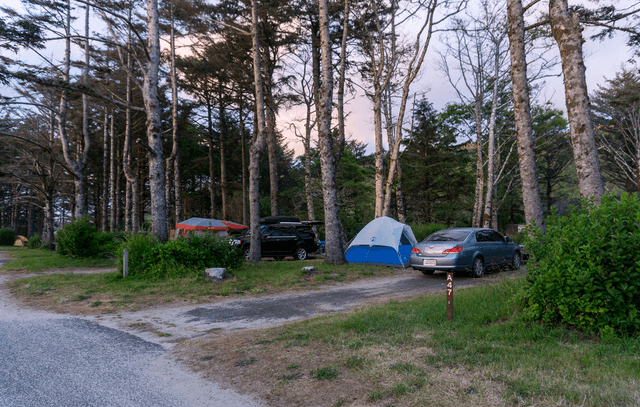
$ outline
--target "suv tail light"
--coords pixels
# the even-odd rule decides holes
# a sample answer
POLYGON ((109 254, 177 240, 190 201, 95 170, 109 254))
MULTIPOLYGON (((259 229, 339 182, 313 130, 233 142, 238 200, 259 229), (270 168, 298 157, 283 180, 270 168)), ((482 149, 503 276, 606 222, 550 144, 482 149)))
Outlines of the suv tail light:
POLYGON ((455 246, 455 247, 443 251, 443 254, 447 254, 460 253, 462 250, 462 246, 455 246))
POLYGON ((415 247, 413 247, 411 251, 412 254, 421 254, 421 251, 415 247))

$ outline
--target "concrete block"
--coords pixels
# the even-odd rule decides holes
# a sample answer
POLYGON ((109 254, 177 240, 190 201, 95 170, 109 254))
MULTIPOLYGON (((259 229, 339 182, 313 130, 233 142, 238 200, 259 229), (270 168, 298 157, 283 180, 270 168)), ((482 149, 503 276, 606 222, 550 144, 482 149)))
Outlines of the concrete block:
POLYGON ((227 272, 226 268, 209 268, 204 271, 205 277, 206 277, 212 281, 217 282, 223 281, 226 276, 227 276, 227 272))

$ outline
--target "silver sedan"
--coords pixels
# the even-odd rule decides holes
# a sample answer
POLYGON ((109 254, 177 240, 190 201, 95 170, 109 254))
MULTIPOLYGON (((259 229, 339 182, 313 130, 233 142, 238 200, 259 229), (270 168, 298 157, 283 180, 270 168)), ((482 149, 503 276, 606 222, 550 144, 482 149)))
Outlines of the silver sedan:
POLYGON ((474 277, 482 277, 486 268, 492 267, 509 266, 514 269, 519 268, 522 260, 522 255, 520 246, 494 230, 485 228, 457 228, 443 230, 433 233, 413 248, 410 258, 411 267, 421 271, 425 274, 430 275, 439 270, 456 272, 460 271, 469 272, 474 277))

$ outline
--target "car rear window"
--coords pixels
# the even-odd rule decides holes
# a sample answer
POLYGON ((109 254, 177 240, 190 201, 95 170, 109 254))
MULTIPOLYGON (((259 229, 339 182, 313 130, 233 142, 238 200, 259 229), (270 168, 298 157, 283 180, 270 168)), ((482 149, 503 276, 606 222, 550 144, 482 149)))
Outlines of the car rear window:
POLYGON ((464 241, 470 233, 469 231, 455 230, 445 230, 443 231, 435 232, 423 240, 423 242, 430 241, 464 241))

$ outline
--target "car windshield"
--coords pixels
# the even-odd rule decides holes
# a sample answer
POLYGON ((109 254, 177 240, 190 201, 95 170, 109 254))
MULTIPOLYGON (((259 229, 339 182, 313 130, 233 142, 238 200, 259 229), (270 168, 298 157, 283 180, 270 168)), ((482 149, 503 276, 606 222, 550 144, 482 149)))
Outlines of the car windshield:
POLYGON ((444 231, 435 232, 422 241, 424 242, 431 241, 464 241, 470 233, 469 231, 457 230, 446 230, 444 231))

